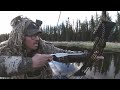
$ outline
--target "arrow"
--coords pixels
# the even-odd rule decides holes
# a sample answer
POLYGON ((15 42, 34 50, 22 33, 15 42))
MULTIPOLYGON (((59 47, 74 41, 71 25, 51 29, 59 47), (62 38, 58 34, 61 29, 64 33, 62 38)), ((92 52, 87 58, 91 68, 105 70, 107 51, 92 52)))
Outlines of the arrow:
POLYGON ((67 56, 71 56, 82 55, 86 53, 81 52, 83 53, 61 53, 51 54, 52 56, 56 56, 58 58, 67 56))

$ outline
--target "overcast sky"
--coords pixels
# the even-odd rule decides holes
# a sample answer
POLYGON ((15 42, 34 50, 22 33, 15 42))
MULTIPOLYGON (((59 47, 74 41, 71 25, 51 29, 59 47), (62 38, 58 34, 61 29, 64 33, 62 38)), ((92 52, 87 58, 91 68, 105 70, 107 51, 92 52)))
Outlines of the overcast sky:
MULTIPOLYGON (((43 21, 42 27, 46 25, 53 25, 51 26, 57 25, 58 20, 60 12, 60 11, 0 11, 0 34, 6 33, 10 33, 11 29, 10 23, 13 18, 19 15, 22 15, 31 19, 34 21, 37 19, 39 19, 43 21)), ((66 21, 69 16, 69 18, 71 23, 72 23, 74 19, 74 23, 77 19, 81 20, 81 22, 87 18, 87 20, 90 20, 91 19, 91 15, 95 16, 96 12, 99 14, 97 15, 101 15, 101 11, 62 11, 61 10, 61 15, 59 21, 58 25, 59 24, 60 24, 65 21, 66 21)), ((115 21, 117 17, 116 18, 117 11, 108 11, 110 16, 112 17, 112 21, 115 21)))

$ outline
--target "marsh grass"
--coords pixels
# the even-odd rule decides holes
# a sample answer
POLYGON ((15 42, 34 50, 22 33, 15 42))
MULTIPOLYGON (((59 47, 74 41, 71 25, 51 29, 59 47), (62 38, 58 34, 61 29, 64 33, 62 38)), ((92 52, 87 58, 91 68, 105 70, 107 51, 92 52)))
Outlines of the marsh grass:
MULTIPOLYGON (((94 42, 50 42, 52 43, 56 46, 58 47, 62 47, 63 49, 67 48, 68 49, 72 49, 73 51, 73 49, 77 50, 86 49, 92 49, 93 47, 94 42)), ((108 42, 107 41, 106 46, 104 50, 108 52, 120 52, 120 43, 116 43, 108 42)))

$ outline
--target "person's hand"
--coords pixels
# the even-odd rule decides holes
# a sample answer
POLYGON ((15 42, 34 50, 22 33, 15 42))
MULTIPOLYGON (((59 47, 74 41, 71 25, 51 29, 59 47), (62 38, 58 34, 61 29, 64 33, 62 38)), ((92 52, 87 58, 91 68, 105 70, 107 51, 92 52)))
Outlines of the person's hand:
MULTIPOLYGON (((102 56, 97 56, 96 59, 99 60, 103 60, 105 58, 102 56)), ((99 51, 95 51, 94 54, 97 54, 98 52, 99 51)))
POLYGON ((105 58, 102 56, 97 56, 97 60, 103 60, 105 58))
POLYGON ((38 68, 43 66, 47 63, 53 60, 53 56, 52 56, 48 54, 35 54, 32 58, 32 63, 33 61, 32 67, 34 68, 38 68))

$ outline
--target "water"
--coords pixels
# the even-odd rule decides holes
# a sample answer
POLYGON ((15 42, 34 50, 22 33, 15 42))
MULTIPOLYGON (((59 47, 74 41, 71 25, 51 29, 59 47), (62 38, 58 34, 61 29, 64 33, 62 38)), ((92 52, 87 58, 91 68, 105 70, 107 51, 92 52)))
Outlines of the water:
POLYGON ((68 64, 56 62, 57 61, 50 62, 50 65, 53 71, 53 75, 56 76, 65 76, 71 79, 120 79, 120 53, 105 53, 104 56, 104 60, 99 60, 93 67, 88 70, 85 76, 81 77, 79 75, 77 76, 70 76, 74 73, 80 69, 82 65, 82 63, 70 63, 68 64))

